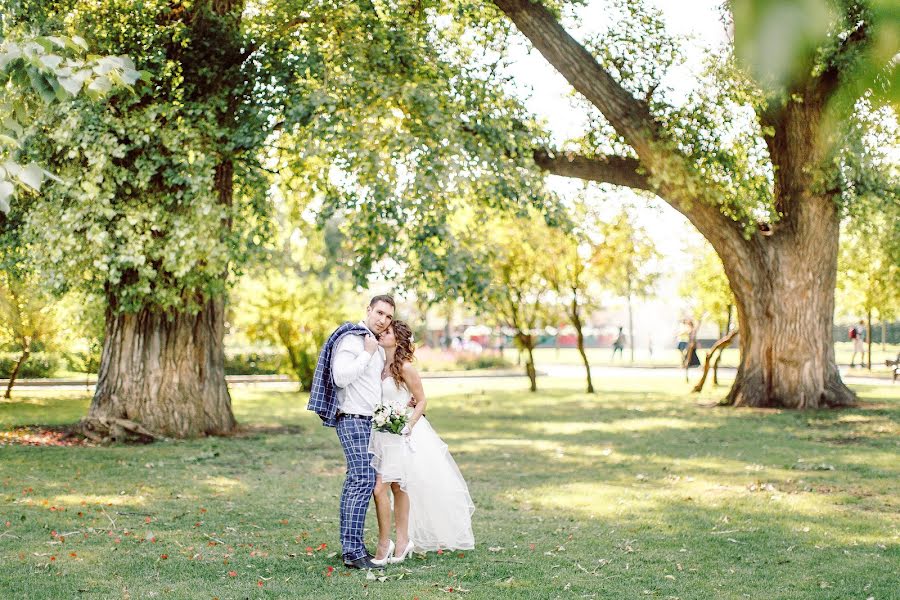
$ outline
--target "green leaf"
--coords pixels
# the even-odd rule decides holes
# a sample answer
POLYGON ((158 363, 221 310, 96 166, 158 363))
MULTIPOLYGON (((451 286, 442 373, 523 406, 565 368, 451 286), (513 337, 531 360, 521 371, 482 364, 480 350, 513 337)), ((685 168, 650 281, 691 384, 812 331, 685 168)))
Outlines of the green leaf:
POLYGON ((82 87, 83 83, 77 79, 73 77, 62 77, 57 80, 59 84, 70 96, 76 96, 82 87))
POLYGON ((37 164, 33 162, 22 168, 18 175, 18 178, 20 182, 36 191, 39 191, 43 180, 43 171, 37 164))
POLYGON ((3 144, 17 148, 21 148, 21 145, 18 140, 14 138, 4 134, 0 134, 0 144, 3 144))
POLYGON ((3 127, 10 131, 15 133, 19 138, 24 134, 24 130, 22 126, 13 118, 8 116, 9 117, 4 118, 2 123, 3 127))
POLYGON ((63 57, 53 54, 49 54, 41 57, 40 60, 41 64, 50 69, 55 71, 63 61, 63 57))
POLYGON ((112 88, 112 83, 107 76, 96 77, 88 86, 86 89, 94 94, 101 95, 108 93, 112 88))
POLYGON ((8 213, 10 206, 8 199, 14 194, 14 186, 8 181, 4 180, 0 180, 0 210, 4 213, 8 213))
POLYGON ((53 87, 44 76, 44 75, 32 67, 27 69, 28 76, 30 80, 32 87, 46 104, 51 104, 58 98, 53 87))

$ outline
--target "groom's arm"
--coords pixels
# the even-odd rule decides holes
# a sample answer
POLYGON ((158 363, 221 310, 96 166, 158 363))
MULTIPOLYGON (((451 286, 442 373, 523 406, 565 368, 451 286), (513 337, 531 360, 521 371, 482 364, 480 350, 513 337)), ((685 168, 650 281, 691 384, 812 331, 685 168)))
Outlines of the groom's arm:
POLYGON ((377 348, 377 343, 373 348, 371 352, 367 350, 360 337, 353 335, 347 335, 339 344, 333 360, 332 376, 337 387, 344 388, 357 379, 364 372, 377 348))

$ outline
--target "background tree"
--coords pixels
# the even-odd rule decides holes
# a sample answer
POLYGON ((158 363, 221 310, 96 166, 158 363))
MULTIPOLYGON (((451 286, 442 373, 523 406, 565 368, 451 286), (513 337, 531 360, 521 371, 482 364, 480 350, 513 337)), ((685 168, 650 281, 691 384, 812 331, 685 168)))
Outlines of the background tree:
POLYGON ((268 343, 281 348, 286 354, 293 372, 300 384, 301 390, 309 390, 319 351, 327 338, 337 324, 350 318, 351 313, 346 304, 347 284, 333 279, 323 279, 313 273, 299 274, 289 270, 267 269, 258 276, 244 280, 235 292, 234 324, 252 341, 268 343))
POLYGON ((679 294, 690 308, 695 322, 710 320, 718 325, 720 339, 732 329, 732 318, 734 303, 734 297, 731 290, 720 259, 708 245, 691 249, 691 267, 683 275, 678 287, 679 294))
POLYGON ((598 305, 596 298, 597 289, 591 289, 591 271, 587 254, 590 250, 590 245, 578 232, 570 232, 560 229, 552 229, 547 232, 547 241, 555 260, 550 262, 546 275, 551 286, 564 313, 576 332, 577 347, 585 368, 587 393, 594 393, 589 361, 585 350, 583 333, 585 313, 595 309, 598 305))
MULTIPOLYGON (((679 285, 679 293, 692 311, 694 323, 698 329, 702 321, 710 319, 719 326, 719 338, 708 351, 705 359, 701 376, 693 391, 698 392, 702 391, 711 365, 713 370, 713 384, 718 385, 717 371, 724 349, 730 346, 738 331, 732 328, 732 316, 734 304, 734 298, 720 259, 708 245, 692 248, 692 264, 690 270, 685 273, 679 285)), ((687 349, 687 356, 695 350, 691 344, 687 349)))
POLYGON ((838 303, 844 313, 851 316, 864 315, 867 323, 868 367, 871 371, 871 357, 873 314, 883 323, 890 321, 895 318, 900 308, 900 264, 892 260, 891 245, 897 243, 890 239, 897 222, 900 218, 900 212, 895 208, 887 213, 874 212, 865 220, 861 219, 849 223, 842 238, 838 266, 838 303))
POLYGON ((349 302, 352 295, 352 276, 341 253, 342 244, 336 223, 330 223, 321 231, 301 219, 295 221, 288 218, 288 212, 297 209, 289 199, 277 207, 278 214, 268 259, 265 263, 249 271, 236 288, 232 298, 231 320, 235 328, 245 334, 250 341, 267 343, 281 348, 285 353, 302 390, 309 390, 319 351, 329 335, 340 322, 350 319, 353 314, 349 302))
POLYGON ((834 165, 841 163, 835 125, 846 123, 861 89, 871 86, 884 98, 882 83, 890 81, 894 49, 891 13, 886 2, 813 2, 796 11, 782 11, 783 3, 754 0, 732 1, 736 46, 711 59, 709 72, 684 102, 676 104, 661 83, 667 69, 678 60, 678 44, 666 34, 658 13, 639 2, 611 2, 611 26, 605 34, 580 43, 568 34, 551 6, 529 0, 493 0, 496 5, 588 103, 598 125, 576 152, 536 151, 536 164, 552 173, 652 191, 684 215, 712 245, 723 262, 735 299, 741 331, 741 362, 727 401, 736 405, 811 408, 851 404, 855 397, 839 379, 831 336, 841 206, 852 202, 853 181, 834 165), (787 47, 780 70, 764 59, 768 49, 787 47))
POLYGON ((872 340, 872 316, 875 312, 883 323, 897 315, 900 292, 900 189, 900 165, 897 161, 896 148, 900 147, 900 126, 896 112, 889 107, 877 107, 868 95, 858 101, 850 129, 858 134, 845 137, 841 166, 847 179, 854 181, 854 186, 848 193, 852 200, 843 223, 838 268, 838 309, 855 320, 860 315, 866 315, 868 323, 868 343, 870 352, 872 340))
POLYGON ((637 224, 628 208, 624 207, 608 222, 601 223, 598 228, 601 240, 594 248, 591 260, 592 268, 603 282, 604 286, 618 296, 626 299, 628 314, 628 336, 631 363, 634 356, 633 299, 651 297, 659 275, 657 262, 660 257, 652 240, 643 228, 637 224))
POLYGON ((21 280, 0 271, 0 344, 11 348, 19 354, 19 358, 9 374, 4 397, 9 399, 14 385, 21 368, 33 352, 50 344, 57 332, 56 308, 52 300, 42 293, 32 281, 21 280))
POLYGON ((470 272, 470 291, 462 296, 477 312, 494 325, 511 329, 516 347, 527 356, 525 367, 532 393, 537 390, 537 376, 533 352, 540 340, 539 330, 550 323, 556 323, 557 310, 550 295, 552 284, 547 275, 550 264, 559 259, 554 253, 555 248, 550 242, 551 230, 540 215, 526 213, 519 216, 495 216, 484 220, 469 232, 469 239, 478 268, 470 272))
POLYGON ((86 388, 91 384, 89 375, 96 375, 99 369, 103 345, 105 318, 105 302, 101 296, 70 293, 59 300, 59 346, 65 350, 64 355, 71 370, 85 374, 86 388))
POLYGON ((590 367, 585 348, 583 331, 585 314, 599 308, 598 298, 600 293, 597 269, 592 268, 591 257, 595 255, 599 235, 595 228, 598 218, 593 207, 579 198, 569 209, 569 221, 564 227, 546 228, 546 243, 554 260, 548 262, 546 274, 563 312, 575 330, 578 350, 585 368, 587 393, 594 393, 590 367))

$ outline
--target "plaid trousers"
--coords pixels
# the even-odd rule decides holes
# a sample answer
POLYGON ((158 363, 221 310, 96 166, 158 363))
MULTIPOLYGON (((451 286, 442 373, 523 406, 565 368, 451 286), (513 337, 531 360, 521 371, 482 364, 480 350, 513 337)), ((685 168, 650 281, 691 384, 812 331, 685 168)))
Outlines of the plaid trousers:
POLYGON ((344 561, 355 560, 364 556, 367 552, 364 542, 364 526, 368 507, 375 485, 376 471, 371 465, 371 459, 368 449, 372 426, 370 420, 351 418, 342 418, 337 421, 336 430, 345 455, 347 466, 347 473, 342 492, 340 503, 340 539, 344 561))

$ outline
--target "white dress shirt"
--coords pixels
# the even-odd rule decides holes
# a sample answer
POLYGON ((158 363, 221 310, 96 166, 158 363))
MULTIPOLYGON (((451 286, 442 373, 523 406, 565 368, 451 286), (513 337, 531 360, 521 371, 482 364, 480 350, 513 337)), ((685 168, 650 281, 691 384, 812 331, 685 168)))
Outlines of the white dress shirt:
MULTIPOLYGON (((337 388, 338 408, 340 412, 351 414, 373 415, 375 409, 381 400, 381 375, 385 362, 384 350, 379 345, 372 355, 364 349, 364 337, 352 334, 344 336, 336 348, 333 360, 332 377, 337 388)), ((358 324, 367 328, 363 321, 358 324)))

